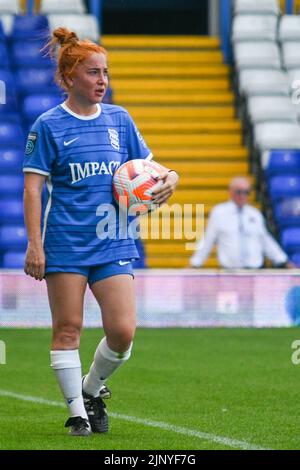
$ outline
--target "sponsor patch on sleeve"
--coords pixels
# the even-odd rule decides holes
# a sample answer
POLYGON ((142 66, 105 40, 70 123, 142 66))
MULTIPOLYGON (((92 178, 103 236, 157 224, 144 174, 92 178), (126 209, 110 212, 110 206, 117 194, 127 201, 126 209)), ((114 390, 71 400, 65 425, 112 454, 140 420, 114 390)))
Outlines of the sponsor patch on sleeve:
POLYGON ((37 140, 38 134, 37 132, 30 132, 28 136, 28 137, 25 150, 25 155, 29 155, 34 151, 37 140))

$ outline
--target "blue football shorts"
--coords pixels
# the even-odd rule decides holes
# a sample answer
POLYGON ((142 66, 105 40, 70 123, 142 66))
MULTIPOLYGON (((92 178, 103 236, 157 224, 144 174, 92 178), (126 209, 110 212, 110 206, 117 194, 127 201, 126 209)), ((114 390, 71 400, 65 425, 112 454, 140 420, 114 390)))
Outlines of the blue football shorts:
POLYGON ((77 273, 82 275, 86 277, 88 281, 90 287, 96 282, 112 276, 124 274, 128 274, 134 277, 132 264, 131 260, 120 260, 109 263, 88 267, 74 267, 64 266, 58 267, 52 266, 46 267, 45 275, 52 273, 77 273))

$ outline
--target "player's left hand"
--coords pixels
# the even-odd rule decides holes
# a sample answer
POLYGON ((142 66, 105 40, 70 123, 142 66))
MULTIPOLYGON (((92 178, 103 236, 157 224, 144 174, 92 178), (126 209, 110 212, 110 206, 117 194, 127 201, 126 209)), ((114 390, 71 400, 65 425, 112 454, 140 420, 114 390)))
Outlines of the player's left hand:
POLYGON ((153 198, 152 198, 154 203, 160 205, 164 204, 171 196, 174 192, 176 188, 179 178, 178 174, 174 171, 167 171, 166 169, 165 173, 163 173, 158 177, 158 181, 161 180, 163 181, 163 184, 157 189, 153 191, 153 198))

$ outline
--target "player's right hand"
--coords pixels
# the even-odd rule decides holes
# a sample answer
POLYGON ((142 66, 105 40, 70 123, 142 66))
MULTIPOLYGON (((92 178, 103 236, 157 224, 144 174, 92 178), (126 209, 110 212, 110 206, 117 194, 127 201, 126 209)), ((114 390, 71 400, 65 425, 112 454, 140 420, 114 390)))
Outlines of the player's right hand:
POLYGON ((39 281, 43 280, 45 272, 45 256, 42 241, 35 242, 28 242, 28 245, 25 258, 24 272, 39 281))

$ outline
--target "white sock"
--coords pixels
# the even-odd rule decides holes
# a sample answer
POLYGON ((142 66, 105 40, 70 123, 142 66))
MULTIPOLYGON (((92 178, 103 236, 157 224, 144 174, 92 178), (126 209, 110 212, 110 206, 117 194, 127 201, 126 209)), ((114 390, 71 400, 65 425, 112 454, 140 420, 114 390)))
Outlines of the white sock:
POLYGON ((50 352, 51 364, 56 376, 70 413, 70 417, 79 416, 88 419, 84 406, 82 394, 82 381, 81 364, 78 349, 74 350, 55 350, 50 352))
POLYGON ((96 350, 94 357, 94 361, 91 366, 89 372, 84 380, 83 387, 84 391, 88 394, 95 397, 99 396, 100 389, 104 384, 107 378, 109 378, 117 368, 121 366, 124 362, 128 360, 131 354, 132 342, 128 350, 122 353, 115 352, 110 349, 107 344, 106 337, 104 337, 99 344, 96 350))

